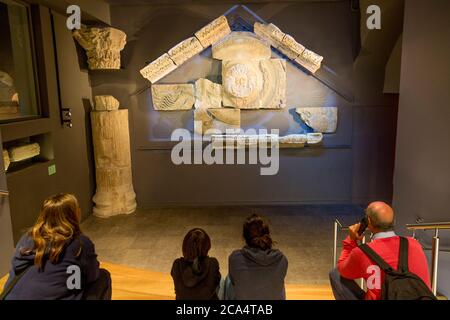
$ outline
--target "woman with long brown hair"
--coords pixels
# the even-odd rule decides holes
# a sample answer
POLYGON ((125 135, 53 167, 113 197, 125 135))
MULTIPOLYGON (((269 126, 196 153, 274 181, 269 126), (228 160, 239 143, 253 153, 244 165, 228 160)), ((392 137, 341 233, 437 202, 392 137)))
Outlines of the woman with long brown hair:
POLYGON ((18 242, 12 262, 12 268, 2 296, 5 299, 111 299, 111 280, 108 271, 99 268, 99 264, 94 246, 90 239, 83 234, 80 228, 81 211, 77 199, 72 194, 58 194, 45 199, 36 223, 18 242))
POLYGON ((243 236, 246 244, 242 249, 236 250, 229 256, 229 274, 225 282, 225 299, 251 300, 285 300, 285 289, 284 280, 287 272, 288 262, 284 254, 279 250, 273 248, 274 244, 268 222, 261 216, 254 214, 246 219, 243 226, 243 236))

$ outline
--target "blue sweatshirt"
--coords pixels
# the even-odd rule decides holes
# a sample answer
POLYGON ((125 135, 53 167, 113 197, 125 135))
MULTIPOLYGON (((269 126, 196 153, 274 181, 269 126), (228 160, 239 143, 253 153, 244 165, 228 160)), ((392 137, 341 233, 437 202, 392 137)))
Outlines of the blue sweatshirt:
POLYGON ((31 265, 6 298, 8 300, 52 300, 57 299, 78 300, 82 298, 84 287, 98 279, 99 271, 99 264, 93 243, 89 238, 83 235, 78 236, 70 240, 63 251, 60 255, 58 263, 46 262, 43 271, 34 265, 34 254, 28 255, 22 255, 20 250, 25 249, 33 248, 33 239, 26 233, 18 242, 12 262, 12 269, 5 287, 12 281, 15 273, 18 273, 31 265), (68 289, 67 284, 67 280, 73 273, 67 273, 68 266, 77 265, 81 271, 81 289, 68 289))

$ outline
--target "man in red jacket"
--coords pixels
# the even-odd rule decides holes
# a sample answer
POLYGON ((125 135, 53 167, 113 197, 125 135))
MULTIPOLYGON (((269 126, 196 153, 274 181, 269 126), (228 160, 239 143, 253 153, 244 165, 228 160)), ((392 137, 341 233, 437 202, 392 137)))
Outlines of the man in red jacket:
MULTIPOLYGON (((358 233, 360 223, 349 226, 349 235, 343 242, 343 249, 339 259, 337 269, 330 271, 330 280, 334 295, 337 300, 377 300, 381 298, 381 289, 384 279, 384 272, 359 249, 357 241, 363 239, 358 233), (366 292, 359 287, 354 280, 360 278, 365 279, 367 287, 366 292)), ((394 211, 390 206, 383 202, 373 202, 366 208, 366 214, 369 222, 367 227, 373 234, 371 242, 368 245, 382 258, 392 267, 397 271, 400 240, 393 230, 394 226, 394 211)), ((408 265, 410 271, 418 276, 430 287, 430 280, 427 261, 422 248, 419 242, 412 238, 408 238, 409 246, 408 265)))

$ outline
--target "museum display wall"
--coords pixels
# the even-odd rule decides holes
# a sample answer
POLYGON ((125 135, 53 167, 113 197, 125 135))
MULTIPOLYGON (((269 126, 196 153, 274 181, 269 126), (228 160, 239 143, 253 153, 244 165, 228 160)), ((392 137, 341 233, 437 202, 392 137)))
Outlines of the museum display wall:
MULTIPOLYGON (((393 205, 397 215, 396 219, 397 231, 409 233, 404 227, 406 223, 449 221, 450 215, 448 204, 450 197, 450 127, 448 123, 450 119, 450 93, 448 89, 450 64, 450 46, 446 39, 450 39, 450 21, 446 18, 450 9, 450 1, 440 1, 433 7, 420 0, 414 0, 406 2, 401 76, 398 127, 394 182, 393 205), (416 135, 417 126, 420 122, 420 131, 428 134, 416 135), (431 51, 434 59, 428 58, 431 51), (426 52, 419 48, 427 48, 426 52)), ((450 233, 440 231, 439 278, 438 291, 448 297, 450 293, 450 233)), ((425 245, 427 255, 430 257, 431 239, 435 232, 431 231, 419 231, 416 235, 425 245)))
POLYGON ((336 203, 361 203, 374 199, 390 200, 392 193, 392 177, 397 100, 396 94, 383 94, 384 68, 401 33, 401 22, 393 16, 401 14, 402 6, 400 2, 385 9, 395 11, 386 20, 386 27, 377 36, 365 38, 371 54, 359 55, 359 16, 351 10, 349 0, 323 3, 316 2, 255 4, 247 6, 248 11, 225 4, 161 6, 144 4, 135 6, 115 5, 110 8, 112 26, 127 33, 127 43, 122 52, 121 70, 92 72, 90 78, 94 95, 114 94, 123 106, 129 109, 133 176, 133 180, 139 206, 144 207, 177 205, 336 203), (253 22, 259 19, 277 26, 307 48, 324 57, 321 68, 312 75, 272 48, 270 59, 286 59, 286 104, 279 110, 240 110, 240 125, 242 129, 255 128, 280 129, 280 135, 313 132, 295 110, 302 107, 336 107, 338 116, 337 131, 324 135, 321 147, 284 150, 280 152, 280 170, 276 176, 260 176, 258 165, 174 165, 170 159, 171 148, 170 135, 175 128, 186 128, 194 133, 194 106, 187 110, 168 111, 154 110, 162 107, 152 98, 163 84, 194 84, 199 79, 207 79, 218 84, 223 83, 223 62, 212 58, 213 50, 210 46, 177 67, 153 85, 139 73, 149 63, 162 56, 180 42, 191 37, 200 29, 224 13, 232 30, 253 32, 253 22))
MULTIPOLYGON (((57 1, 46 1, 45 5, 39 4, 27 7, 33 20, 32 34, 34 39, 36 60, 34 65, 39 86, 39 106, 42 114, 33 119, 23 121, 5 122, 0 124, 3 146, 8 150, 17 143, 31 146, 8 155, 20 155, 16 167, 12 161, 5 176, 9 198, 13 238, 16 243, 24 231, 34 223, 39 212, 43 199, 56 192, 70 192, 76 195, 81 205, 83 218, 91 215, 93 205, 92 200, 95 190, 95 174, 90 117, 92 94, 87 70, 80 67, 75 41, 66 26, 65 7, 59 8, 61 3, 57 1), (61 108, 71 108, 72 129, 61 123, 61 108), (34 156, 28 160, 21 160, 24 150, 26 156, 34 156), (39 144, 39 156, 29 152, 36 152, 36 144, 39 144)), ((82 12, 86 18, 94 20, 87 10, 82 12)), ((103 9, 109 18, 108 6, 104 4, 103 9)), ((90 9, 87 4, 84 9, 90 9)), ((6 255, 10 256, 8 249, 6 255)))

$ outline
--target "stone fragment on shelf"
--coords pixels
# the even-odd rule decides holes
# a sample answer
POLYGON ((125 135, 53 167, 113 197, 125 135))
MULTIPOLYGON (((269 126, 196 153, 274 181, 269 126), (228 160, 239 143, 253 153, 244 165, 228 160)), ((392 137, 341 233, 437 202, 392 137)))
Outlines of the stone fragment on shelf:
POLYGON ((279 137, 279 144, 280 148, 300 148, 304 147, 307 142, 307 135, 305 134, 292 134, 288 135, 279 137))
POLYGON ((40 153, 40 145, 37 143, 29 143, 31 144, 27 144, 14 146, 8 149, 9 157, 11 162, 16 162, 21 161, 32 158, 39 155, 40 153))
POLYGON ((8 149, 3 149, 3 157, 4 167, 5 173, 8 169, 9 167, 11 160, 10 162, 9 154, 7 150, 8 149))
POLYGON ((321 144, 323 137, 322 133, 307 133, 307 145, 308 145, 312 146, 321 144))

